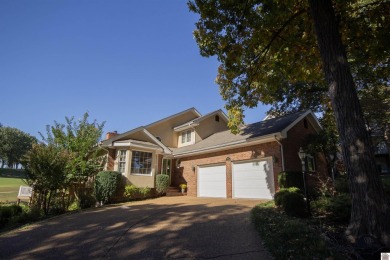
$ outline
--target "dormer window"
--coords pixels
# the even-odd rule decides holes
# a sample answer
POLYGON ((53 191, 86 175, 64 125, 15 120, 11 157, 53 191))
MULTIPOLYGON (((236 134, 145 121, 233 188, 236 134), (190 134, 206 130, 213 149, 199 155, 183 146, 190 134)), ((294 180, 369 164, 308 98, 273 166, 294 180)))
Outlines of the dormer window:
POLYGON ((188 131, 183 131, 181 135, 181 142, 182 144, 189 143, 190 143, 192 138, 191 139, 192 131, 193 130, 186 130, 188 131))

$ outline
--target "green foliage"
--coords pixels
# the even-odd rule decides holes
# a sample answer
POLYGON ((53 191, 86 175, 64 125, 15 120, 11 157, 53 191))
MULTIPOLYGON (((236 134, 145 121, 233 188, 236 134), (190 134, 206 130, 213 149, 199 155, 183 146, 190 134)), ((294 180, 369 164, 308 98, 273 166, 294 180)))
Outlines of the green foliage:
POLYGON ((279 207, 280 206, 282 206, 284 198, 285 198, 286 194, 290 193, 299 192, 300 192, 300 189, 296 187, 291 187, 287 188, 282 188, 276 193, 274 197, 275 205, 279 207))
POLYGON ((35 144, 31 150, 27 154, 22 163, 25 167, 25 171, 28 177, 28 181, 29 185, 34 187, 34 192, 36 199, 34 202, 36 207, 43 209, 45 214, 49 214, 50 208, 52 204, 52 198, 56 195, 58 190, 65 189, 68 184, 66 181, 67 172, 66 167, 69 159, 69 155, 67 152, 52 145, 35 144))
POLYGON ((151 194, 151 189, 148 187, 141 187, 140 189, 139 187, 139 192, 142 197, 145 198, 149 197, 151 194))
POLYGON ((335 179, 335 184, 334 184, 336 192, 339 193, 349 193, 348 177, 345 173, 345 175, 339 176, 336 178, 335 179))
POLYGON ((274 204, 271 202, 258 205, 251 211, 251 218, 265 245, 272 255, 274 259, 330 259, 332 255, 334 256, 335 254, 323 239, 319 236, 317 231, 307 224, 304 219, 298 219, 288 216, 274 208, 274 204))
POLYGON ((278 181, 280 188, 298 187, 299 189, 303 190, 304 187, 303 182, 303 176, 302 172, 294 171, 286 171, 284 172, 280 172, 278 175, 278 181))
POLYGON ((126 185, 124 195, 125 198, 132 200, 137 199, 141 199, 150 197, 151 193, 151 189, 147 187, 137 187, 134 185, 126 185))
POLYGON ((33 144, 37 142, 36 138, 26 133, 25 133, 18 129, 9 127, 0 127, 0 159, 2 163, 7 162, 8 166, 12 167, 15 164, 21 163, 23 156, 31 149, 33 144))
POLYGON ((103 167, 104 159, 98 146, 97 145, 101 138, 103 131, 104 123, 100 124, 95 121, 91 122, 88 121, 89 114, 86 112, 81 120, 75 121, 73 116, 72 118, 65 117, 66 124, 62 124, 55 121, 53 126, 47 126, 47 137, 45 137, 40 133, 44 141, 69 153, 69 160, 67 164, 68 173, 67 177, 67 181, 71 183, 77 183, 76 196, 81 196, 83 186, 81 184, 86 182, 91 177, 96 175, 103 167))
POLYGON ((2 228, 16 225, 17 224, 23 224, 32 221, 36 220, 40 217, 40 213, 32 210, 29 207, 22 204, 18 206, 14 204, 0 204, 0 228, 2 228))
POLYGON ((160 174, 156 176, 156 189, 158 193, 162 194, 166 193, 169 187, 169 177, 168 175, 160 174))
POLYGON ((325 216, 326 220, 337 223, 345 224, 349 221, 351 214, 351 201, 350 194, 342 193, 332 197, 328 197, 324 196, 317 199, 311 202, 311 208, 317 215, 321 216, 325 216))
MULTIPOLYGON (((226 1, 214 0, 208 1, 194 0, 189 2, 189 10, 200 15, 194 35, 202 56, 216 56, 221 64, 218 69, 217 83, 220 87, 220 93, 225 101, 231 129, 235 132, 243 121, 243 107, 256 107, 259 102, 271 105, 274 113, 286 113, 310 108, 315 111, 328 107, 327 87, 322 72, 322 65, 312 18, 309 11, 308 1, 226 1)), ((388 53, 388 33, 390 29, 389 2, 383 1, 372 2, 353 0, 349 1, 333 1, 342 39, 349 56, 349 63, 359 89, 366 87, 370 88, 377 85, 388 86, 388 53)))
POLYGON ((69 205, 67 210, 69 211, 73 211, 81 209, 80 208, 80 206, 78 201, 75 201, 73 202, 69 205))
POLYGON ((306 203, 302 194, 297 192, 290 192, 285 195, 283 200, 282 201, 282 207, 286 214, 290 216, 301 217, 305 217, 307 216, 306 207, 306 203))
POLYGON ((137 187, 134 185, 126 185, 125 188, 124 197, 131 199, 135 198, 138 193, 138 187, 137 187))
POLYGON ((283 188, 278 191, 275 195, 274 197, 275 205, 282 208, 287 215, 292 216, 299 217, 303 217, 307 216, 306 208, 306 204, 304 198, 304 197, 301 193, 300 189, 296 187, 291 187, 289 188, 283 188))
POLYGON ((104 203, 108 203, 120 184, 121 178, 121 173, 112 171, 102 171, 97 174, 95 182, 95 191, 96 199, 104 203))

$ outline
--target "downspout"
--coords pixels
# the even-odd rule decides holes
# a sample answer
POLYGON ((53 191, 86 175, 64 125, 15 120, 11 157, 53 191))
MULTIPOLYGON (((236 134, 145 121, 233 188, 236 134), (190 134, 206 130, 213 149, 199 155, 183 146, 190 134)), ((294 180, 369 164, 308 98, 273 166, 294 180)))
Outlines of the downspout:
POLYGON ((281 148, 280 147, 281 154, 282 170, 283 171, 285 171, 284 156, 283 145, 280 141, 280 140, 277 139, 276 134, 274 137, 277 143, 279 144, 281 148))

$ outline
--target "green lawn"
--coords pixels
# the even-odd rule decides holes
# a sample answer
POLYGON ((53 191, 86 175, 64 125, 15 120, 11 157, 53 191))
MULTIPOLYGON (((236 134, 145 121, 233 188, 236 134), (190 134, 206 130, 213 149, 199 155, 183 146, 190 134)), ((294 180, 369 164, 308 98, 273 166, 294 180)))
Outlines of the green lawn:
POLYGON ((16 202, 19 189, 20 186, 25 186, 27 185, 23 180, 25 176, 23 170, 7 169, 0 169, 0 202, 16 202))

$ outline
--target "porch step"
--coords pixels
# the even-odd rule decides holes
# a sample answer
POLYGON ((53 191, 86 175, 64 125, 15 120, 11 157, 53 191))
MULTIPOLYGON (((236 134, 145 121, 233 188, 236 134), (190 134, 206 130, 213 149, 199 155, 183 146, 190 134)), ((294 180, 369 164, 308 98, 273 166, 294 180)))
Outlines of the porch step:
POLYGON ((186 194, 185 192, 184 194, 176 187, 169 187, 166 193, 167 198, 168 197, 177 196, 185 196, 186 194))

